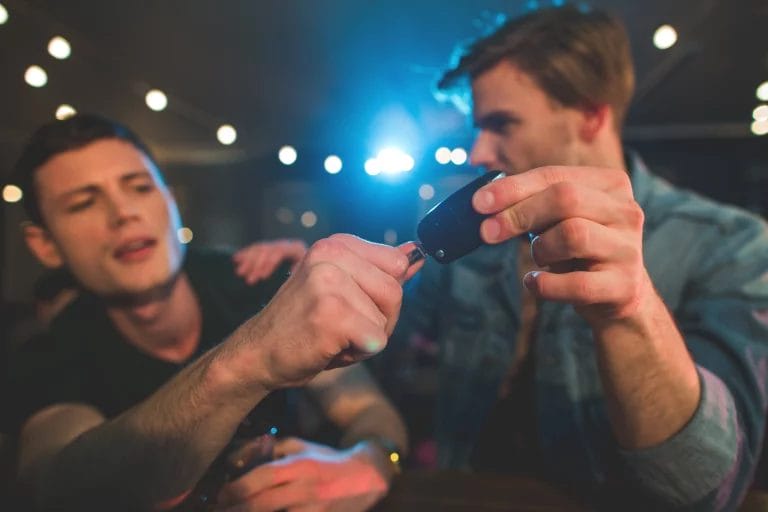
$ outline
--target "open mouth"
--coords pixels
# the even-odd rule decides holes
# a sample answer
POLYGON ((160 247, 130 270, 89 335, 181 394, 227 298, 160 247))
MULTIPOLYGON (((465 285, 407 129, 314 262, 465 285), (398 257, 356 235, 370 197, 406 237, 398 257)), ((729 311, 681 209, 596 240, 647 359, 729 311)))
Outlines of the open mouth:
POLYGON ((133 240, 122 244, 113 252, 114 257, 119 260, 125 262, 129 262, 142 260, 148 256, 151 252, 156 243, 155 239, 145 238, 133 240))

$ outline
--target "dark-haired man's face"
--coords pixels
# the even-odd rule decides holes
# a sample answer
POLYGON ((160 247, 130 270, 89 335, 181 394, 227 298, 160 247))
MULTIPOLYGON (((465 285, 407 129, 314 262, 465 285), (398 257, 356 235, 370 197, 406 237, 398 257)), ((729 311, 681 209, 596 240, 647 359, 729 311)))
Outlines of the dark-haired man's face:
POLYGON ((470 157, 472 165, 483 167, 487 170, 501 170, 510 175, 547 165, 576 165, 580 163, 578 130, 581 113, 575 109, 563 107, 549 97, 536 83, 531 76, 505 60, 479 75, 472 82, 473 118, 477 133, 470 157))
POLYGON ((179 270, 184 250, 176 238, 180 222, 176 204, 151 161, 133 145, 120 139, 103 139, 53 157, 37 170, 35 180, 41 212, 53 246, 63 262, 86 288, 103 297, 141 295, 168 284, 179 270))

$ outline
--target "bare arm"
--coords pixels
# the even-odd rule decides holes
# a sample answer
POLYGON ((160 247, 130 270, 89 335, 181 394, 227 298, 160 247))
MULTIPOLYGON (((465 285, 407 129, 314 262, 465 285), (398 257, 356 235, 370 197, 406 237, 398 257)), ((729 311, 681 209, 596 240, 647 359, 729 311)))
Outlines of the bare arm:
MULTIPOLYGON (((329 418, 346 431, 342 444, 358 443, 348 449, 336 449, 293 438, 282 439, 275 444, 277 460, 258 466, 236 480, 226 485, 219 496, 219 505, 234 510, 276 510, 321 509, 359 511, 367 510, 386 493, 395 469, 388 456, 388 449, 378 440, 385 439, 394 443, 401 449, 405 448, 407 440, 403 423, 396 411, 382 395, 364 367, 358 366, 327 372, 315 378, 308 385, 329 418)), ((370 302, 352 303, 354 307, 372 312, 370 307, 373 303, 380 312, 391 312, 382 318, 387 335, 391 334, 402 296, 401 283, 419 269, 421 264, 416 264, 397 273, 385 271, 390 265, 385 261, 377 260, 377 267, 360 268, 359 277, 367 279, 384 271, 390 276, 382 280, 380 289, 370 291, 370 302), (397 303, 385 301, 387 287, 397 291, 397 303)), ((401 257, 413 249, 412 244, 407 244, 397 249, 401 257)), ((361 248, 351 245, 353 251, 361 248)), ((335 322, 343 317, 334 316, 335 322)))
POLYGON ((598 362, 606 395, 607 409, 615 437, 623 447, 630 449, 644 448, 657 445, 680 431, 692 417, 699 404, 701 392, 697 370, 674 321, 659 297, 654 292, 647 297, 641 309, 632 317, 593 327, 597 348, 598 362))
POLYGON ((48 465, 53 457, 64 447, 83 433, 102 424, 105 420, 104 416, 96 409, 86 404, 74 403, 62 403, 47 407, 39 411, 26 421, 21 433, 19 441, 19 452, 18 473, 21 481, 27 484, 32 484, 37 477, 37 472, 48 465))
POLYGON ((474 207, 482 213, 496 213, 481 228, 484 240, 494 243, 529 232, 538 234, 532 243, 532 256, 542 270, 525 275, 524 284, 539 298, 571 303, 592 327, 613 431, 622 446, 631 449, 653 446, 673 436, 691 419, 698 405, 701 393, 698 374, 680 333, 661 299, 655 291, 644 265, 642 251, 643 212, 634 200, 629 178, 623 170, 582 167, 544 167, 499 180, 481 189, 474 197, 474 207))
POLYGON ((27 475, 39 475, 35 487, 43 505, 54 508, 113 509, 118 502, 130 509, 148 509, 188 491, 227 442, 243 417, 271 390, 281 387, 304 385, 321 370, 358 362, 383 349, 399 312, 401 292, 396 279, 405 273, 408 259, 394 248, 369 244, 355 237, 337 237, 318 242, 270 303, 260 314, 247 321, 225 341, 182 371, 148 399, 110 421, 91 425, 85 420, 50 446, 45 458, 32 456, 33 440, 55 433, 67 416, 54 415, 47 421, 39 416, 25 426, 27 475), (368 258, 378 262, 387 272, 372 273, 368 258), (352 244, 366 259, 347 249, 352 244))
POLYGON ((47 408, 29 419, 22 430, 20 468, 21 476, 34 485, 36 497, 41 508, 110 508, 119 503, 129 508, 149 509, 155 504, 180 495, 192 487, 228 440, 241 419, 267 392, 266 388, 250 383, 250 390, 223 371, 214 367, 221 364, 222 355, 214 350, 189 367, 148 399, 114 419, 105 422, 99 413, 90 407, 74 404, 63 404, 47 408))
POLYGON ((358 365, 320 374, 307 385, 320 404, 327 417, 344 431, 341 447, 347 447, 363 442, 365 449, 371 456, 371 461, 388 480, 393 476, 393 466, 388 460, 388 451, 376 440, 384 440, 392 442, 401 454, 406 454, 408 442, 406 428, 401 417, 373 380, 365 366, 358 365))

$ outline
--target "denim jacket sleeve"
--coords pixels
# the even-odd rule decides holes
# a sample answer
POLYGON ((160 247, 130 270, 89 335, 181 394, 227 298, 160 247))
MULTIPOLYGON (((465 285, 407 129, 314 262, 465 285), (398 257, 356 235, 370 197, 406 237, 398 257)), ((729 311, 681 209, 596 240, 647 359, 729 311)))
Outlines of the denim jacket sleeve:
POLYGON ((673 313, 690 352, 697 366, 702 386, 700 402, 694 415, 683 429, 660 445, 637 451, 623 451, 622 456, 642 487, 666 508, 686 510, 732 510, 737 507, 749 486, 761 450, 767 402, 768 370, 768 231, 765 224, 757 218, 725 207, 701 230, 705 241, 697 248, 699 265, 691 274, 680 301, 673 313))

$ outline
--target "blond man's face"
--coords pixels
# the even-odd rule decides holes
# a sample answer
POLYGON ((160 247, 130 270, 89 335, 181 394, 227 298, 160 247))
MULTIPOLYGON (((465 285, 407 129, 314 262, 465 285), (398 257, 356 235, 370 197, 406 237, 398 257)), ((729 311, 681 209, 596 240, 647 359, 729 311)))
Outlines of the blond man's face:
POLYGON ((508 174, 515 174, 546 165, 579 165, 579 143, 578 130, 581 114, 579 110, 561 106, 547 95, 536 83, 533 78, 510 62, 505 60, 477 76, 472 82, 473 121, 477 131, 470 157, 471 164, 489 170, 501 170, 508 174))

